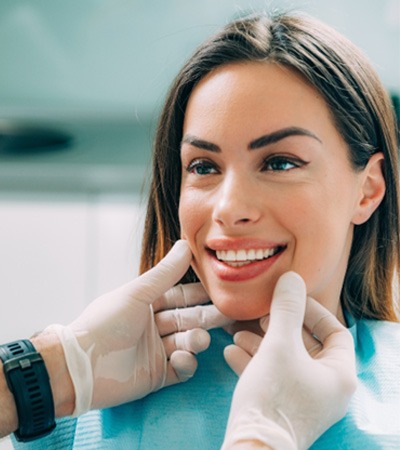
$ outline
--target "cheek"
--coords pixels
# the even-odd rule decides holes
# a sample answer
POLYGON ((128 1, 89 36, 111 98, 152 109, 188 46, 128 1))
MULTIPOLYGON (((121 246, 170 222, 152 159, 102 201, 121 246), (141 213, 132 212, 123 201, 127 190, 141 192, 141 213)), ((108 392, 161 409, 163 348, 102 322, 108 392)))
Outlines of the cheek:
POLYGON ((181 233, 181 238, 187 241, 193 254, 192 265, 191 263, 192 268, 202 282, 205 282, 202 260, 202 253, 205 237, 209 228, 208 225, 210 221, 211 213, 202 196, 201 200, 195 191, 187 190, 180 193, 181 195, 179 209, 179 217, 181 233))
POLYGON ((201 226, 202 220, 202 214, 203 208, 198 207, 199 204, 195 194, 190 192, 181 192, 179 208, 179 219, 181 231, 181 237, 188 240, 189 243, 193 243, 196 234, 198 230, 201 226))

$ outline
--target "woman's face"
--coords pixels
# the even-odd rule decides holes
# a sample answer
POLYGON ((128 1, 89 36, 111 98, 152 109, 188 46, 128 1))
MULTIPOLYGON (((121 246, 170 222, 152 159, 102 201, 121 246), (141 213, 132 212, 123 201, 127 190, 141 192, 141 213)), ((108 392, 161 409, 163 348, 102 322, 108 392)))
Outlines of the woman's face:
POLYGON ((261 317, 269 312, 273 289, 279 276, 290 270, 298 272, 306 282, 308 294, 318 300, 336 315, 341 315, 339 299, 353 235, 353 225, 360 197, 360 174, 351 169, 347 147, 334 125, 328 109, 321 95, 292 71, 270 63, 244 63, 223 66, 208 75, 194 89, 189 100, 185 116, 181 149, 182 177, 179 212, 182 237, 188 241, 194 256, 192 266, 214 303, 221 312, 234 319, 247 320, 261 317))

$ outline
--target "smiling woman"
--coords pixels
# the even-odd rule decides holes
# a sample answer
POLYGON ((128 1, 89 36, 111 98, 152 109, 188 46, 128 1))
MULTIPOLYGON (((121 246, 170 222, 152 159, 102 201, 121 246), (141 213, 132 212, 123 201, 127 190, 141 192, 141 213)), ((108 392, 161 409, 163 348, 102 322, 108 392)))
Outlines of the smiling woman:
POLYGON ((394 115, 388 96, 367 60, 354 45, 330 28, 311 18, 282 16, 274 19, 261 15, 233 23, 200 47, 178 75, 167 99, 155 142, 153 183, 150 196, 142 258, 142 271, 154 265, 180 236, 188 237, 195 256, 193 267, 183 281, 201 280, 224 312, 236 318, 254 318, 268 312, 272 289, 279 275, 290 268, 299 271, 305 278, 310 292, 343 320, 342 308, 356 317, 396 320, 392 283, 398 275, 399 247, 398 161, 394 115), (275 256, 264 261, 234 269, 216 257, 216 251, 279 249, 275 256), (247 278, 241 286, 231 280, 247 278), (227 220, 239 221, 234 227, 227 220), (236 295, 243 285, 243 296, 236 295))
POLYGON ((273 290, 279 277, 291 269, 303 276, 310 294, 344 321, 339 299, 348 260, 355 225, 366 221, 380 203, 385 191, 385 183, 381 168, 383 154, 375 153, 364 169, 357 171, 351 167, 346 143, 336 128, 324 99, 297 74, 278 65, 260 62, 223 65, 201 80, 193 90, 186 108, 181 149, 182 175, 179 212, 182 237, 188 240, 194 255, 192 266, 216 306, 229 317, 240 320, 259 318, 268 313, 273 290))
POLYGON ((78 412, 136 399, 122 406, 92 411, 78 419, 66 419, 36 448, 218 449, 224 449, 254 448, 297 449, 400 449, 399 327, 395 288, 399 283, 400 248, 398 151, 394 115, 389 98, 365 57, 350 42, 323 24, 309 17, 261 14, 234 21, 202 45, 180 71, 168 95, 157 131, 140 270, 152 270, 128 285, 95 301, 67 330, 75 336, 94 375, 92 404, 88 389, 75 390, 84 401, 78 412), (190 348, 185 330, 217 328, 223 325, 244 330, 233 338, 223 329, 212 330, 210 349, 198 356, 199 368, 191 380, 146 397, 147 393, 192 376, 197 367, 197 355, 209 342, 190 348), (191 357, 181 373, 174 364, 174 356, 180 351, 191 357), (240 377, 239 381, 226 365, 222 355, 240 377), (179 279, 184 285, 165 291, 179 279), (188 320, 194 310, 199 321, 188 320))
MULTIPOLYGON (((281 15, 274 18, 261 14, 233 22, 203 44, 181 70, 172 86, 161 115, 154 147, 153 174, 143 246, 141 268, 143 272, 159 261, 180 237, 186 238, 193 253, 192 267, 183 279, 184 283, 200 280, 216 307, 229 317, 240 320, 255 319, 269 313, 273 289, 280 275, 287 271, 297 271, 306 282, 307 293, 330 310, 352 331, 355 342, 360 387, 355 394, 348 416, 316 441, 315 448, 392 448, 400 445, 399 423, 388 418, 399 415, 400 394, 398 390, 398 348, 400 337, 397 312, 400 258, 399 225, 399 175, 396 123, 389 97, 365 56, 348 40, 329 27, 310 17, 281 15), (358 416, 361 410, 369 411, 363 419, 358 416)), ((253 354, 254 338, 243 348, 253 354)))

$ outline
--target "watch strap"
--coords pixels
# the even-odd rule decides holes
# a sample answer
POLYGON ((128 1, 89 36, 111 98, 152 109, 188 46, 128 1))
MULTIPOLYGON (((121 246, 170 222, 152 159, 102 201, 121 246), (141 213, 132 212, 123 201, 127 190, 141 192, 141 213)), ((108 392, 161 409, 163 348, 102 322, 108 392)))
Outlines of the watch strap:
POLYGON ((18 416, 19 425, 18 430, 14 433, 17 440, 24 442, 30 441, 44 436, 50 433, 56 426, 55 420, 54 403, 48 373, 44 362, 41 356, 36 350, 31 341, 27 340, 19 340, 0 346, 0 358, 3 362, 3 369, 8 386, 14 397, 18 416))

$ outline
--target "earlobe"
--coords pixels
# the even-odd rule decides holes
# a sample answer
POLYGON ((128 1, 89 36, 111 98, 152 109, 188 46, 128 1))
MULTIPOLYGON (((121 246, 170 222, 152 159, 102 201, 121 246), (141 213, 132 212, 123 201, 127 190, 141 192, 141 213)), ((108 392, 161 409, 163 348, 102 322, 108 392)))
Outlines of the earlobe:
POLYGON ((362 180, 360 188, 360 198, 356 207, 353 218, 353 224, 359 225, 367 221, 378 207, 384 197, 386 189, 386 184, 383 172, 383 165, 384 157, 383 153, 379 152, 371 156, 370 160, 365 168, 362 172, 362 180))

